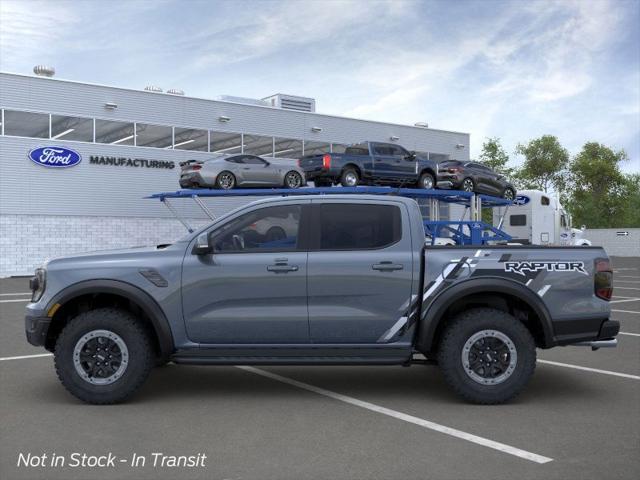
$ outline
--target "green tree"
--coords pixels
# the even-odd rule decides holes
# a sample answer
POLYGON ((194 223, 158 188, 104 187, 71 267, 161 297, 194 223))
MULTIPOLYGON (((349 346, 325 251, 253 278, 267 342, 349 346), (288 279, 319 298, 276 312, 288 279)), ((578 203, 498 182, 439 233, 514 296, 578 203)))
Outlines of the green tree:
POLYGON ((638 218, 638 188, 640 180, 638 175, 625 175, 621 172, 619 164, 627 159, 627 155, 623 150, 617 151, 596 142, 588 142, 572 160, 569 167, 569 186, 566 197, 566 206, 572 214, 576 225, 584 224, 592 228, 620 227, 625 226, 639 225, 638 218))
POLYGON ((511 176, 513 173, 513 168, 508 167, 507 165, 510 159, 509 156, 504 149, 499 138, 495 137, 487 138, 482 147, 482 151, 479 157, 480 162, 492 169, 507 176, 511 176))
POLYGON ((565 179, 566 169, 569 162, 569 152, 563 148, 556 137, 552 135, 544 135, 539 138, 531 140, 526 144, 517 144, 516 153, 524 156, 525 160, 522 166, 516 173, 515 177, 519 187, 539 189, 548 192, 551 187, 557 192, 561 192, 565 187, 565 179))

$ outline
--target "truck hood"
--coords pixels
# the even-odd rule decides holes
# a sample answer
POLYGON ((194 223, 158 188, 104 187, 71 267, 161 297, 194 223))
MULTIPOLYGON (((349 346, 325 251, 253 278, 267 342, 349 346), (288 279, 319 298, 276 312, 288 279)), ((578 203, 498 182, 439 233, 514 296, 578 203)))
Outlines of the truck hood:
POLYGON ((90 264, 106 264, 123 262, 125 263, 134 260, 142 261, 145 259, 150 259, 165 255, 170 252, 174 253, 177 248, 183 248, 185 244, 181 242, 171 244, 165 244, 153 246, 143 246, 120 249, 114 249, 93 251, 85 252, 67 256, 56 257, 45 262, 46 268, 65 268, 74 264, 80 263, 84 266, 90 264))

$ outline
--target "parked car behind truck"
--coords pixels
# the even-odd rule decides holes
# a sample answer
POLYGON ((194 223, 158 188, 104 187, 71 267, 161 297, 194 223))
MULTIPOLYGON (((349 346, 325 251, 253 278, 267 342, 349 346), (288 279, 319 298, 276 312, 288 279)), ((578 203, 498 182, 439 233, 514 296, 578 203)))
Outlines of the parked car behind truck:
POLYGON ((329 153, 306 156, 299 160, 299 165, 304 171, 308 181, 313 181, 316 187, 330 186, 334 184, 351 187, 363 184, 380 184, 398 186, 416 186, 420 188, 431 189, 436 188, 436 180, 438 169, 437 162, 421 157, 397 144, 374 142, 364 142, 347 147, 344 154, 329 153))
POLYGON ((411 365, 417 352, 438 364, 452 390, 471 402, 487 404, 508 401, 523 389, 535 371, 536 349, 563 345, 614 346, 620 323, 609 319, 613 272, 603 248, 502 246, 474 247, 426 246, 421 212, 415 200, 396 196, 334 195, 280 197, 254 202, 217 219, 214 223, 168 246, 90 253, 51 260, 31 279, 32 301, 26 307, 26 333, 29 342, 53 352, 57 374, 69 392, 88 403, 107 404, 128 399, 143 383, 153 366, 170 361, 187 364, 411 365), (267 236, 270 226, 282 228, 283 234, 267 236))

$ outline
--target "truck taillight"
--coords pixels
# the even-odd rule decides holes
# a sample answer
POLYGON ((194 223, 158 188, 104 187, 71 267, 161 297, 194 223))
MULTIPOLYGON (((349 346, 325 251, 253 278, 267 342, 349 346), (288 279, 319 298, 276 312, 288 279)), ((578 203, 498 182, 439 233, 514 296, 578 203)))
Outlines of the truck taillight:
POLYGON ((325 169, 329 169, 331 166, 331 157, 329 154, 325 154, 324 156, 323 154, 323 168, 325 169))
POLYGON ((200 170, 202 167, 202 165, 194 165, 190 168, 193 170, 200 170))
POLYGON ((297 162, 298 167, 299 167, 303 166, 300 164, 302 163, 301 159, 298 159, 297 162))
POLYGON ((451 173, 456 173, 460 171, 461 169, 457 167, 452 167, 454 168, 448 168, 448 172, 451 173))
POLYGON ((595 264, 594 287, 596 296, 607 301, 611 299, 613 292, 613 273, 608 259, 596 259, 595 264))

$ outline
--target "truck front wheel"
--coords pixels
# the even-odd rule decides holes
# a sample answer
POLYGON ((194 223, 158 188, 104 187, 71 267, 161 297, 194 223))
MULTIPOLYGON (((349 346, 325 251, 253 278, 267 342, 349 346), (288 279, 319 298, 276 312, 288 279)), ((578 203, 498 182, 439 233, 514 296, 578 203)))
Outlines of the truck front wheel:
POLYGON ((461 313, 448 325, 443 333, 438 352, 438 363, 446 381, 453 390, 468 401, 479 404, 496 404, 508 401, 522 391, 534 373, 536 362, 536 347, 532 335, 524 325, 511 315, 499 310, 488 308, 476 308, 461 313))
POLYGON ((146 331, 132 314, 123 310, 112 308, 98 308, 77 315, 63 329, 56 342, 54 354, 55 369, 62 384, 71 394, 88 403, 95 404, 113 404, 124 400, 130 396, 143 384, 155 362, 153 351, 146 331))

